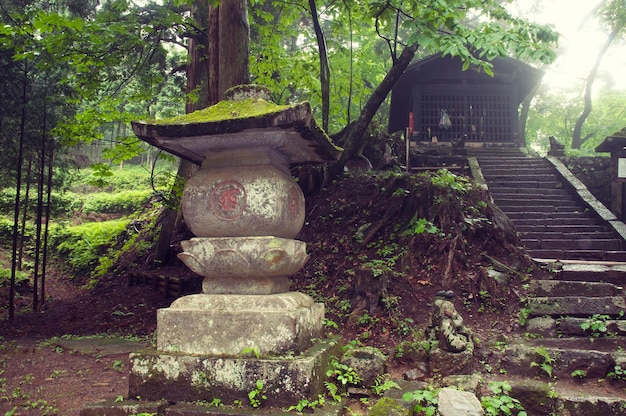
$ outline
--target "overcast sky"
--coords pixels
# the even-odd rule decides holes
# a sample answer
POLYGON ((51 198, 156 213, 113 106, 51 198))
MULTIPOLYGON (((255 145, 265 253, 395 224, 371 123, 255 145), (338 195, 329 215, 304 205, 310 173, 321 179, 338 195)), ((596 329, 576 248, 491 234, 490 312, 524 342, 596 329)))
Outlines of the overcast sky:
MULTIPOLYGON (((606 40, 607 36, 600 26, 597 20, 586 18, 590 11, 602 0, 543 0, 538 2, 533 0, 516 0, 520 12, 528 19, 539 23, 552 24, 562 35, 559 45, 559 58, 547 71, 543 82, 555 88, 566 88, 580 85, 580 81, 586 77, 597 56, 598 52, 606 40), (537 3, 540 5, 534 8, 532 6, 537 3)), ((600 73, 610 74, 614 81, 616 89, 626 90, 626 45, 624 41, 620 44, 613 44, 604 58, 600 67, 600 73)), ((598 80, 597 85, 602 81, 598 80)))

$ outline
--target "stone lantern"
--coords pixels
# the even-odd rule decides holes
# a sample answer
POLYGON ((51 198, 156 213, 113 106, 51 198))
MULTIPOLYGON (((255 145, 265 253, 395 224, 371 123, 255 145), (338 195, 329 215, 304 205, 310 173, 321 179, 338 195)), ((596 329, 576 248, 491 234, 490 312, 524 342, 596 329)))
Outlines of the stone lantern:
POLYGON ((182 297, 157 313, 157 349, 132 354, 128 396, 151 400, 166 399, 171 402, 219 399, 226 403, 230 400, 246 402, 247 395, 261 379, 268 405, 285 406, 323 393, 323 374, 326 361, 337 343, 323 340, 324 306, 305 294, 289 291, 289 276, 299 271, 307 260, 306 243, 294 239, 303 227, 305 212, 304 195, 287 170, 290 164, 321 163, 338 159, 341 152, 315 123, 308 103, 282 106, 269 103, 267 91, 257 86, 239 86, 228 91, 226 100, 206 109, 171 119, 132 122, 134 133, 143 140, 202 167, 185 185, 182 203, 183 217, 195 237, 182 243, 183 251, 178 256, 192 271, 204 277, 201 294, 182 297))

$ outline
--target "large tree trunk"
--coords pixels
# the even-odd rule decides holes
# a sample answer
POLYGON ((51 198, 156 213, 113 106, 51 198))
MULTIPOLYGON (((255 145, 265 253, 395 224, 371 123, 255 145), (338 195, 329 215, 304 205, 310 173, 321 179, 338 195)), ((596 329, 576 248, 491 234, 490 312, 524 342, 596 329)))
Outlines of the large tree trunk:
MULTIPOLYGON (((190 40, 189 51, 191 59, 187 69, 187 93, 193 91, 198 98, 195 102, 186 104, 186 112, 188 113, 210 106, 221 100, 225 91, 232 86, 249 83, 249 30, 246 0, 222 0, 218 7, 209 7, 206 1, 196 0, 192 8, 192 15, 202 31, 190 40)), ((180 211, 170 208, 166 212, 162 221, 162 227, 155 253, 155 263, 160 264, 167 263, 171 253, 172 238, 185 226, 180 211)), ((197 166, 181 159, 178 170, 178 177, 185 181, 196 172, 197 166)))
MULTIPOLYGON (((186 93, 187 97, 185 112, 189 113, 209 106, 209 65, 208 52, 210 47, 209 42, 209 7, 207 1, 195 1, 191 8, 192 19, 196 22, 197 31, 189 40, 188 46, 189 62, 186 69, 187 77, 186 93)), ((155 246, 155 254, 154 261, 156 265, 167 264, 170 259, 172 239, 180 211, 172 206, 178 206, 179 195, 175 194, 179 191, 176 185, 170 192, 170 201, 161 220, 161 230, 155 246)), ((176 177, 186 179, 194 173, 195 167, 191 162, 180 160, 176 177)))
POLYGON ((392 67, 370 97, 363 108, 358 119, 348 128, 344 137, 343 144, 344 151, 339 161, 331 166, 330 171, 330 177, 334 177, 342 172, 346 162, 357 154, 368 126, 375 115, 380 106, 384 101, 413 58, 418 48, 418 45, 412 45, 406 47, 395 61, 392 67))
POLYGON ((218 65, 219 76, 218 95, 216 100, 211 104, 214 104, 223 98, 224 92, 229 88, 238 85, 250 83, 249 62, 249 38, 250 34, 247 11, 247 0, 222 0, 218 8, 219 14, 219 32, 218 47, 219 67, 218 65))
POLYGON ((625 25, 619 25, 610 33, 605 43, 599 52, 595 62, 586 80, 584 98, 584 108, 577 120, 572 133, 572 141, 571 145, 572 149, 580 149, 585 140, 590 137, 582 138, 582 128, 584 123, 592 111, 592 87, 600 65, 603 58, 608 49, 624 26, 625 25))

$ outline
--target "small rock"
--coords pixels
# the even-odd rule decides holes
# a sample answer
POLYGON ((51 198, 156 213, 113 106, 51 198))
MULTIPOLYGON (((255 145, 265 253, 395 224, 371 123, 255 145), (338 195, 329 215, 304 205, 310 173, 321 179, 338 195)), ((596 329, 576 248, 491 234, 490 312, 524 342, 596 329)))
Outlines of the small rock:
POLYGON ((376 348, 370 347, 359 347, 347 351, 343 356, 340 362, 352 368, 362 378, 362 382, 358 386, 368 388, 374 385, 377 378, 385 373, 386 367, 385 367, 387 358, 381 351, 376 348))
POLYGON ((425 373, 416 368, 414 368, 407 371, 403 374, 403 379, 411 381, 422 380, 426 377, 425 373))
POLYGON ((438 399, 438 411, 440 416, 480 416, 484 415, 484 411, 479 400, 473 393, 461 391, 451 388, 444 388, 439 392, 438 399))
POLYGON ((482 377, 478 372, 473 374, 465 375, 454 375, 448 376, 443 378, 441 382, 442 386, 447 387, 455 387, 463 391, 474 392, 472 393, 478 394, 484 381, 482 377))
POLYGON ((556 337, 557 333, 557 323, 555 319, 548 317, 537 317, 535 318, 529 319, 526 325, 526 331, 531 334, 535 334, 544 337, 549 338, 556 337))
POLYGON ((555 413, 557 404, 554 392, 552 390, 552 384, 538 380, 524 380, 522 381, 512 381, 510 384, 512 388, 510 395, 521 402, 521 404, 530 415, 547 416, 555 413))

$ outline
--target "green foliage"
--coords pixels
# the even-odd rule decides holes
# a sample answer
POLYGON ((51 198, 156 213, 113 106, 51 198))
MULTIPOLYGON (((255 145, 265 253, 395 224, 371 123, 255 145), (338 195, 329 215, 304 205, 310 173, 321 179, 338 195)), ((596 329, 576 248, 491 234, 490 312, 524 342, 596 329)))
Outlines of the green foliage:
POLYGON ((597 156, 595 149, 605 138, 624 127, 624 112, 626 108, 626 93, 622 91, 614 91, 607 88, 598 88, 597 94, 594 87, 593 110, 583 125, 582 137, 584 141, 579 150, 572 149, 572 131, 577 118, 583 110, 583 102, 581 95, 582 85, 576 85, 566 90, 550 90, 545 87, 541 88, 533 99, 528 118, 526 133, 527 147, 542 155, 546 154, 550 147, 549 137, 554 136, 559 143, 563 144, 568 155, 577 156, 597 156))
POLYGON ((429 221, 424 218, 417 218, 415 215, 411 220, 405 231, 403 231, 401 235, 406 237, 410 236, 414 236, 426 233, 427 234, 438 234, 442 231, 429 221))
POLYGON ((624 369, 619 365, 615 365, 612 371, 610 371, 607 375, 609 378, 617 380, 626 381, 626 370, 624 369))
POLYGON ((248 393, 248 397, 250 404, 253 408, 257 408, 262 405, 262 401, 267 400, 267 396, 263 393, 264 386, 264 382, 260 379, 256 381, 255 387, 248 393))
POLYGON ((320 406, 324 406, 325 402, 324 396, 320 394, 317 399, 313 400, 305 399, 300 400, 297 404, 289 407, 286 411, 290 411, 294 410, 298 412, 302 412, 308 409, 314 409, 320 406))
POLYGON ((357 386, 362 380, 361 378, 352 367, 342 363, 335 357, 333 357, 330 363, 330 367, 325 374, 328 380, 324 382, 327 390, 331 397, 336 401, 341 401, 341 394, 347 394, 347 388, 351 386, 357 386))
POLYGON ((518 316, 518 322, 520 326, 525 326, 527 323, 531 313, 532 312, 530 308, 525 307, 520 309, 518 316))
POLYGON ((494 395, 486 396, 481 397, 481 403, 487 415, 491 416, 506 415, 526 416, 527 414, 524 408, 517 399, 510 397, 509 393, 512 389, 509 383, 505 381, 499 382, 489 382, 489 388, 494 395))
POLYGON ((386 392, 392 389, 400 389, 400 386, 394 381, 389 379, 389 374, 384 374, 379 376, 375 380, 375 384, 371 388, 375 395, 382 396, 386 392))
POLYGON ((598 314, 594 314, 589 318, 584 321, 580 324, 580 328, 584 331, 590 333, 592 337, 599 337, 603 336, 608 335, 608 329, 607 322, 611 317, 607 315, 598 314))
POLYGON ((116 220, 96 223, 89 223, 77 226, 69 227, 55 227, 51 229, 50 238, 51 247, 55 247, 57 257, 62 258, 74 276, 85 275, 89 275, 94 268, 98 265, 101 258, 106 254, 107 250, 126 229, 129 220, 116 220))
MULTIPOLYGON (((375 87, 379 84, 404 47, 417 48, 424 55, 441 53, 461 57, 464 69, 474 68, 492 75, 491 63, 486 62, 498 56, 516 55, 522 59, 549 62, 555 58, 554 47, 558 37, 550 27, 530 24, 522 19, 515 19, 496 0, 439 1, 394 3, 371 1, 365 2, 356 7, 348 3, 336 3, 320 12, 329 53, 330 65, 333 69, 333 77, 330 83, 330 131, 337 131, 355 119, 375 87), (470 20, 481 24, 466 24, 470 20), (478 60, 475 51, 481 51, 478 60), (355 89, 355 79, 360 85, 355 89)), ((269 86, 277 102, 296 101, 306 97, 315 109, 322 108, 319 77, 319 56, 315 51, 301 46, 316 43, 309 19, 305 18, 301 10, 308 10, 306 2, 294 3, 301 7, 285 7, 280 3, 273 3, 266 0, 254 0, 250 6, 251 34, 250 55, 251 72, 255 82, 269 86)), ((387 111, 384 105, 379 114, 384 115, 387 111)), ((386 124, 377 118, 375 124, 386 124)))
MULTIPOLYGON (((69 212, 71 212, 79 208, 82 203, 78 195, 71 193, 66 193, 52 192, 50 200, 51 215, 57 217, 69 212)), ((0 214, 12 215, 14 211, 15 198, 16 193, 14 188, 5 188, 0 191, 0 214)), ((29 213, 32 218, 34 216, 37 208, 37 196, 35 190, 31 189, 31 192, 29 196, 29 213)), ((20 204, 23 207, 25 203, 25 195, 22 191, 20 204)))
POLYGON ((553 367, 554 362, 555 364, 555 359, 550 356, 548 351, 543 347, 537 347, 534 351, 539 357, 541 360, 538 362, 534 361, 530 363, 530 368, 536 367, 540 368, 544 372, 550 377, 552 377, 553 367))
POLYGON ((258 346, 250 346, 252 347, 247 347, 242 350, 240 354, 240 355, 258 358, 260 357, 260 351, 258 346))
POLYGON ((113 172, 110 165, 103 163, 96 164, 92 164, 90 167, 92 171, 92 177, 88 183, 95 187, 105 187, 108 183, 108 179, 113 176, 113 172))
POLYGON ((424 175, 429 176, 433 186, 444 189, 449 189, 456 192, 462 193, 466 193, 472 190, 473 186, 469 179, 463 176, 457 175, 446 169, 440 169, 433 173, 425 173, 424 175))
MULTIPOLYGON (((11 269, 0 266, 0 287, 7 287, 9 284, 11 276, 11 269)), ((22 271, 16 270, 15 275, 15 282, 17 286, 22 282, 29 281, 29 274, 22 271)))
POLYGON ((111 193, 93 193, 88 195, 82 208, 83 213, 117 213, 128 214, 140 210, 143 205, 147 203, 150 198, 153 194, 150 190, 128 190, 124 191, 111 193))
POLYGON ((382 259, 372 259, 362 264, 362 269, 371 271, 373 277, 378 278, 386 274, 391 274, 393 271, 391 267, 389 266, 387 261, 382 259))
POLYGON ((339 328, 337 323, 327 318, 324 318, 323 323, 326 328, 334 329, 336 330, 339 328))
POLYGON ((411 392, 407 392, 402 395, 403 400, 414 404, 414 410, 417 414, 429 416, 433 416, 437 414, 438 396, 441 389, 430 386, 427 389, 417 390, 411 392))

